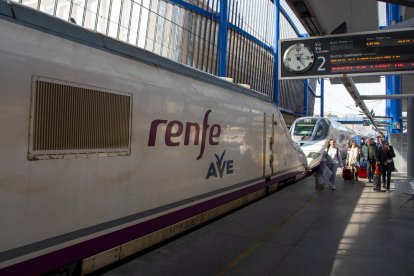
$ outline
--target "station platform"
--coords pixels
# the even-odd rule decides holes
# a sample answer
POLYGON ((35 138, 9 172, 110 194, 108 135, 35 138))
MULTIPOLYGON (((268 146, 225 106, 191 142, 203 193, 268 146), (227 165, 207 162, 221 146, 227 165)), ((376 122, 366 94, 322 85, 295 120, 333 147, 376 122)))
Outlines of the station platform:
MULTIPOLYGON (((396 191, 393 183, 391 183, 391 192, 374 192, 370 183, 364 178, 354 185, 349 181, 343 181, 338 169, 336 190, 332 190, 328 187, 321 191, 315 190, 313 176, 308 177, 228 215, 174 240, 100 273, 107 276, 128 275, 306 275, 377 275, 414 275, 414 199, 399 207, 405 201, 407 196, 396 191)), ((393 182, 404 176, 393 173, 393 182)))

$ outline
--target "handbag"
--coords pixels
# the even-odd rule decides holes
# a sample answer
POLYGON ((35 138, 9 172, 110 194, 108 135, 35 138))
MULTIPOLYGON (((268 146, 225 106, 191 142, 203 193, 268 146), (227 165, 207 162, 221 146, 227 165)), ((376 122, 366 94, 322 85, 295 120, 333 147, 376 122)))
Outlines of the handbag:
POLYGON ((388 161, 388 169, 392 172, 396 171, 396 169, 394 163, 392 159, 386 161, 388 161))
POLYGON ((328 178, 329 179, 333 173, 332 172, 325 164, 322 164, 322 175, 324 178, 328 178))

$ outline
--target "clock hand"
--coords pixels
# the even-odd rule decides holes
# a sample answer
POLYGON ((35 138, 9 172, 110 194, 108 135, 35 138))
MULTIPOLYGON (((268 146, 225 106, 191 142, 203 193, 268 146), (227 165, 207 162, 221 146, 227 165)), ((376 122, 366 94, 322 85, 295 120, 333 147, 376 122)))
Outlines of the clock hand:
POLYGON ((305 67, 306 67, 304 63, 302 62, 302 58, 299 56, 297 56, 297 60, 300 61, 301 64, 305 67))

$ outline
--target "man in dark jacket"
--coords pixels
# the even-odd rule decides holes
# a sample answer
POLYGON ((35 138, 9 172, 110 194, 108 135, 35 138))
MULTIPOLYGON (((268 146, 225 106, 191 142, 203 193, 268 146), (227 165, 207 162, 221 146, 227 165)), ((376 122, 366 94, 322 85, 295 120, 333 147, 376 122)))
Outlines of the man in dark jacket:
POLYGON ((383 148, 382 147, 384 144, 384 139, 383 137, 379 135, 378 137, 377 135, 377 141, 376 145, 377 149, 383 148))
POLYGON ((368 173, 368 177, 369 183, 372 183, 373 174, 375 170, 375 165, 377 154, 377 148, 373 143, 373 141, 371 137, 367 142, 367 152, 368 158, 367 163, 368 173))
POLYGON ((365 167, 368 159, 368 148, 364 138, 361 138, 360 141, 360 146, 359 144, 360 152, 360 163, 361 167, 365 167))
POLYGON ((380 165, 380 169, 382 176, 383 188, 385 188, 388 193, 390 190, 391 172, 395 170, 395 166, 393 160, 395 156, 395 154, 392 146, 390 146, 388 142, 384 141, 383 146, 378 150, 377 155, 377 161, 378 161, 380 165))

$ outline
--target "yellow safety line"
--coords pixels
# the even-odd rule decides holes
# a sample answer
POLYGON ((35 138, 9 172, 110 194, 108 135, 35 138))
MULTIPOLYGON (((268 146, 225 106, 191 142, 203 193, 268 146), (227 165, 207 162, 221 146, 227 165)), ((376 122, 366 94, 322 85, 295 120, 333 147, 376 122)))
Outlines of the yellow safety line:
POLYGON ((223 275, 229 271, 240 263, 251 254, 267 240, 273 236, 288 222, 300 211, 305 208, 318 198, 317 197, 322 193, 321 192, 317 192, 311 197, 302 205, 296 209, 290 214, 281 222, 272 227, 269 231, 259 238, 244 250, 243 250, 241 254, 236 257, 229 263, 219 272, 214 275, 219 276, 223 275))

